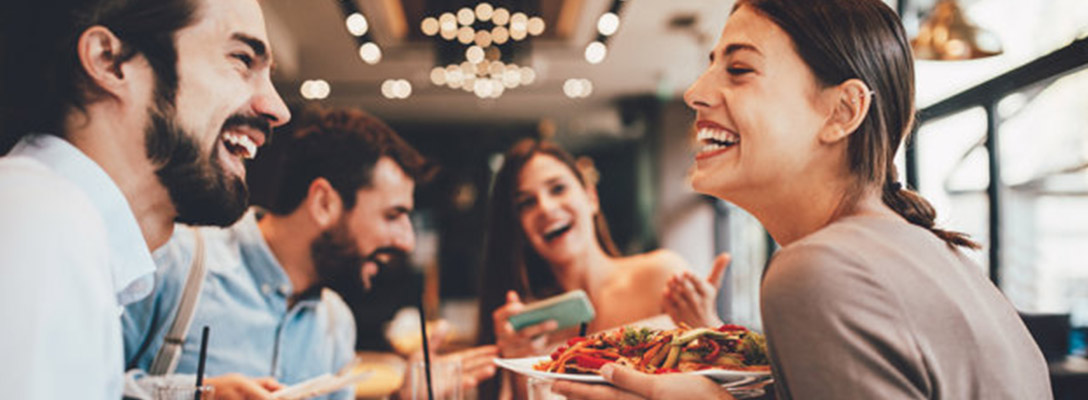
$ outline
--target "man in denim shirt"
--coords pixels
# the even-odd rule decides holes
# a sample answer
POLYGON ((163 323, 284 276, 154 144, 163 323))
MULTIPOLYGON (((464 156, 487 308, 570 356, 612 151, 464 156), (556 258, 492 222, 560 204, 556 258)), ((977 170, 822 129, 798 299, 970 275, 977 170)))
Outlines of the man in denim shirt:
MULTIPOLYGON (((278 388, 339 370, 354 358, 355 324, 350 310, 340 297, 326 287, 330 281, 361 278, 367 287, 383 258, 410 251, 415 243, 410 219, 415 181, 425 176, 425 159, 382 122, 357 110, 341 110, 322 113, 293 134, 284 150, 276 197, 266 216, 251 210, 238 224, 228 228, 199 228, 205 243, 206 275, 192 326, 186 338, 175 375, 149 378, 140 372, 149 368, 169 329, 191 266, 195 232, 187 228, 176 229, 172 240, 154 253, 158 266, 155 293, 147 299, 127 307, 123 319, 126 358, 130 380, 147 392, 168 381, 193 382, 199 351, 201 326, 210 326, 205 383, 215 387, 216 399, 267 398, 278 388)), ((346 389, 329 397, 353 398, 352 390, 346 389)))

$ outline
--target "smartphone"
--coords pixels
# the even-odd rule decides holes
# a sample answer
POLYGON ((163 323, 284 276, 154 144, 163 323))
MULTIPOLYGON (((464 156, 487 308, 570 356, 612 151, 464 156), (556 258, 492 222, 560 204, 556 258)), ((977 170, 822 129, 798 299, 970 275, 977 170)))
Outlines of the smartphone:
POLYGON ((595 316, 595 311, 586 294, 583 290, 575 290, 530 304, 521 312, 508 318, 515 331, 550 320, 558 321, 558 330, 590 322, 595 316))

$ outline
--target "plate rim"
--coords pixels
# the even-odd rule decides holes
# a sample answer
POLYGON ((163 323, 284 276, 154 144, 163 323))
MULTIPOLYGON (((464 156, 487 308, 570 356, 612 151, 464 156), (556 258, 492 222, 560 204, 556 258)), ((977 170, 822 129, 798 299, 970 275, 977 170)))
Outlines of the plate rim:
MULTIPOLYGON (((528 362, 532 365, 542 360, 551 358, 548 356, 534 356, 532 357, 508 358, 497 358, 493 360, 495 364, 512 372, 527 376, 544 379, 563 380, 596 383, 602 383, 607 382, 599 375, 563 374, 522 368, 510 363, 515 361, 522 362, 528 362)), ((771 376, 771 372, 743 371, 720 369, 709 369, 683 373, 700 376, 705 376, 719 383, 731 383, 741 381, 750 381, 754 378, 767 377, 771 376), (725 378, 737 378, 735 379, 723 379, 725 378)))

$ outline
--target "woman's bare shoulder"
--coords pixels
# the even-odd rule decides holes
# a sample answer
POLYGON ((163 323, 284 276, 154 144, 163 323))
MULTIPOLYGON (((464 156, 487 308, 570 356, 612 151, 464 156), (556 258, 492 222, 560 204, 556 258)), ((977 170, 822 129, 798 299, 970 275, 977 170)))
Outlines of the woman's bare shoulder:
POLYGON ((689 267, 687 261, 678 254, 670 250, 664 249, 658 249, 652 251, 622 258, 618 260, 621 266, 620 270, 640 280, 649 279, 653 280, 654 277, 658 277, 663 280, 676 273, 685 270, 689 267))

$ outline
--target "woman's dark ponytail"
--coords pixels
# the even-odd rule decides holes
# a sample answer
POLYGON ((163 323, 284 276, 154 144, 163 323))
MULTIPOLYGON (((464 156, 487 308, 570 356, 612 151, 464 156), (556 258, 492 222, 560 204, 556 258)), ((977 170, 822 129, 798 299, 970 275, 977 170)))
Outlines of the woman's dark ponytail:
MULTIPOLYGON (((961 246, 976 250, 981 247, 978 243, 973 241, 964 233, 940 229, 935 226, 936 211, 930 203, 919 194, 904 187, 895 179, 894 175, 883 185, 881 198, 885 204, 912 224, 917 225, 930 231, 944 241, 951 247, 961 246)), ((894 166, 889 166, 889 171, 894 171, 894 166)))

